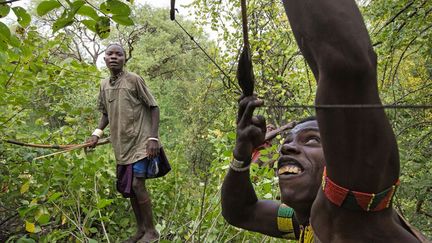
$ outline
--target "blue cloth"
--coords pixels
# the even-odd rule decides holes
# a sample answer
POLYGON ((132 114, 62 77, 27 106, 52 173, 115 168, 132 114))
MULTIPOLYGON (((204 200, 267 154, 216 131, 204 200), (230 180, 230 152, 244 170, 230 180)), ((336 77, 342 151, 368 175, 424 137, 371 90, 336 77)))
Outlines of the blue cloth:
POLYGON ((154 178, 159 172, 159 166, 160 160, 158 155, 157 157, 151 158, 147 158, 147 157, 138 161, 133 164, 133 173, 134 177, 145 178, 154 178))

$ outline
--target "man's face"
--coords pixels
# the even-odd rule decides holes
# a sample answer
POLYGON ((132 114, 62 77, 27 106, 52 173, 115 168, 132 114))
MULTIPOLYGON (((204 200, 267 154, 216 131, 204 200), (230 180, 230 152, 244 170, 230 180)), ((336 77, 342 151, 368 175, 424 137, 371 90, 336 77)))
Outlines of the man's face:
POLYGON ((323 170, 325 163, 317 121, 311 120, 297 125, 289 132, 280 150, 280 157, 278 161, 278 170, 279 184, 281 192, 282 202, 291 206, 312 204, 320 187, 323 170))
POLYGON ((125 57, 123 49, 119 46, 115 45, 110 45, 106 50, 104 59, 107 67, 111 70, 116 71, 120 71, 122 70, 125 63, 125 57))

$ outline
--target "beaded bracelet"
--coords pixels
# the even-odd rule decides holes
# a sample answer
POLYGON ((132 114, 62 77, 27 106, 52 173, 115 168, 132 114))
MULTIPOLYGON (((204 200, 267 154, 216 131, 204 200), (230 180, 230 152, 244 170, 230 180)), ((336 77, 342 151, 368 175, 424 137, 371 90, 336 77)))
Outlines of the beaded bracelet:
POLYGON ((231 164, 230 163, 230 168, 235 171, 238 172, 244 172, 249 170, 250 166, 251 165, 249 165, 245 167, 239 168, 235 167, 231 164))
POLYGON ((250 164, 248 166, 244 167, 243 164, 244 166, 244 161, 240 161, 234 158, 233 159, 230 164, 231 165, 229 165, 231 169, 237 172, 243 172, 249 170, 250 164))

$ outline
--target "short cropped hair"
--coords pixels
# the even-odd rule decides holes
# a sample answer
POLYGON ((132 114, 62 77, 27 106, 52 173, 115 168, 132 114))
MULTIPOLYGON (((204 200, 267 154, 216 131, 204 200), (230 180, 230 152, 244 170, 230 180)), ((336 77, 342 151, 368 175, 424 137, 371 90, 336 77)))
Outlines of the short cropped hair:
POLYGON ((123 52, 124 56, 126 56, 126 53, 124 48, 121 44, 117 43, 111 43, 106 47, 105 52, 109 47, 113 46, 117 46, 121 48, 123 52))

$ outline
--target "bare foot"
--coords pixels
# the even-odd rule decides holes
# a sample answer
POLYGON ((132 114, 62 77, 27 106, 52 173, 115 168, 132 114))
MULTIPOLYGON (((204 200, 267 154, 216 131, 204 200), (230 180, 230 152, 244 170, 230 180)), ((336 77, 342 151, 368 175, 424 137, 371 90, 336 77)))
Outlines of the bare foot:
POLYGON ((150 243, 155 242, 159 240, 159 233, 155 230, 151 231, 149 231, 144 234, 144 236, 136 243, 150 243))
POLYGON ((132 236, 122 243, 135 243, 142 238, 145 234, 145 232, 140 230, 136 232, 135 235, 132 236))

